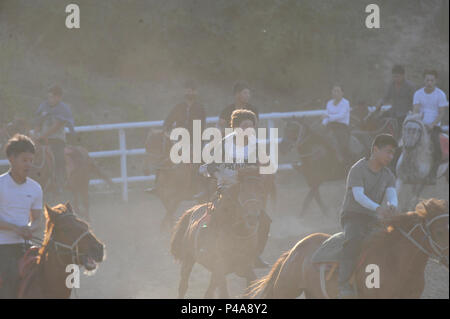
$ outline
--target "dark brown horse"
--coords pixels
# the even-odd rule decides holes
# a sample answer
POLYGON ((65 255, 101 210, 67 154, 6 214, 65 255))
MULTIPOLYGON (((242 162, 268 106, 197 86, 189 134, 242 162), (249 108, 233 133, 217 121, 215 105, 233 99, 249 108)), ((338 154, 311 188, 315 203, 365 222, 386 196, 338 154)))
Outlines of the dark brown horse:
MULTIPOLYGON (((83 221, 73 214, 70 204, 60 204, 51 208, 45 205, 46 226, 45 235, 43 243, 37 254, 37 258, 33 259, 31 267, 29 265, 20 282, 18 298, 69 298, 71 294, 72 289, 67 287, 66 281, 69 274, 66 270, 67 265, 72 264, 84 267, 86 271, 91 273, 97 269, 99 263, 103 261, 104 257, 104 246, 95 236, 87 223, 83 221)), ((27 258, 34 252, 29 251, 27 258)))
MULTIPOLYGON (((73 196, 73 202, 75 211, 79 212, 86 220, 90 220, 89 207, 89 197, 88 192, 89 186, 89 182, 92 177, 97 176, 102 179, 113 189, 114 185, 110 178, 97 166, 94 160, 90 157, 88 152, 84 147, 80 146, 67 145, 65 149, 66 174, 67 180, 66 188, 73 196)), ((45 140, 38 139, 35 143, 36 147, 36 153, 32 169, 30 173, 30 177, 37 181, 42 186, 45 195, 54 194, 61 185, 55 185, 54 173, 55 165, 55 160, 53 154, 50 149, 45 140)), ((8 124, 4 131, 7 132, 6 140, 17 133, 28 135, 31 126, 24 120, 18 119, 8 124)))
POLYGON ((155 183, 155 187, 152 191, 158 196, 166 210, 161 226, 162 230, 173 227, 176 210, 183 201, 194 200, 194 196, 202 191, 201 178, 197 172, 200 164, 190 164, 186 163, 174 164, 170 159, 170 149, 173 144, 169 137, 162 131, 154 130, 149 132, 145 146, 146 152, 145 169, 145 173, 149 175, 149 166, 153 166, 157 171, 157 177, 155 183))
POLYGON ((211 272, 211 279, 207 290, 204 298, 212 298, 218 287, 222 298, 228 298, 228 292, 226 280, 226 274, 234 273, 247 279, 247 284, 256 279, 253 269, 253 263, 258 253, 258 229, 260 225, 261 212, 264 208, 266 198, 263 178, 254 174, 244 173, 240 171, 237 183, 222 191, 219 200, 195 206, 185 212, 174 227, 171 243, 171 252, 175 259, 181 261, 181 277, 178 292, 178 297, 183 298, 187 290, 189 277, 194 263, 200 263, 211 272))
MULTIPOLYGON (((365 243, 361 257, 353 277, 360 298, 419 298, 423 292, 425 283, 424 273, 427 262, 430 257, 436 259, 448 268, 449 244, 449 222, 448 203, 442 200, 430 199, 421 202, 416 206, 416 210, 387 219, 382 230, 373 233, 365 243), (366 283, 368 275, 366 265, 378 265, 380 282, 379 288, 369 288, 366 283)), ((323 276, 321 282, 320 265, 311 261, 315 252, 330 235, 321 233, 316 233, 308 236, 299 241, 292 249, 284 253, 274 264, 268 275, 252 284, 249 288, 249 295, 256 298, 296 298, 304 292, 306 298, 335 298, 338 292, 336 263, 324 264, 329 270, 328 274, 323 276)))
MULTIPOLYGON (((328 181, 340 180, 344 178, 348 172, 348 168, 338 161, 335 153, 330 146, 323 127, 315 122, 304 118, 294 118, 287 121, 283 138, 279 146, 280 153, 285 153, 293 148, 298 153, 301 164, 294 166, 304 177, 309 189, 303 203, 300 216, 304 215, 307 211, 313 199, 317 202, 323 214, 327 215, 328 209, 322 199, 320 192, 320 185, 328 181)), ((370 155, 370 144, 375 136, 380 133, 390 129, 390 119, 378 130, 373 132, 368 132, 352 131, 350 142, 350 148, 351 154, 347 154, 352 163, 365 156, 370 155)))

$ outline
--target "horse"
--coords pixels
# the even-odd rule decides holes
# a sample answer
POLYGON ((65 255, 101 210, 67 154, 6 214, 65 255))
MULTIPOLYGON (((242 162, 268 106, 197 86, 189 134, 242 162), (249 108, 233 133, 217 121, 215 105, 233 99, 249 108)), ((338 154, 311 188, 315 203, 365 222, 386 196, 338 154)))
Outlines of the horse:
MULTIPOLYGON (((358 292, 358 298, 419 298, 424 290, 425 280, 425 268, 429 258, 435 258, 448 269, 449 243, 449 223, 448 202, 432 198, 419 203, 413 211, 391 217, 384 220, 381 230, 373 232, 365 242, 358 264, 352 277, 353 283, 358 292), (372 280, 369 275, 375 276, 375 268, 378 268, 378 289, 373 289, 372 280)), ((322 244, 330 238, 330 234, 314 233, 298 241, 295 246, 281 255, 267 275, 254 282, 248 287, 246 295, 255 298, 295 298, 304 293, 306 298, 335 298, 338 292, 337 271, 338 263, 335 258, 320 260, 315 257, 322 244)))
POLYGON ((221 191, 220 198, 212 202, 197 205, 186 211, 180 218, 173 229, 170 250, 175 259, 181 262, 181 277, 178 290, 178 297, 183 299, 188 288, 188 280, 194 264, 199 263, 211 272, 210 282, 205 294, 205 298, 212 298, 218 288, 221 298, 229 298, 226 279, 226 274, 235 273, 239 276, 246 278, 248 284, 257 278, 253 270, 253 263, 258 254, 258 229, 261 225, 261 213, 264 208, 267 195, 264 190, 264 180, 261 176, 240 170, 237 174, 237 182, 221 191))
MULTIPOLYGON (((111 179, 99 168, 95 162, 89 155, 88 151, 83 146, 66 145, 65 149, 66 175, 67 179, 66 188, 73 194, 73 205, 75 210, 81 214, 86 220, 90 220, 88 187, 90 179, 94 176, 97 176, 105 181, 111 188, 115 187, 111 179)), ((52 152, 46 141, 38 138, 35 142, 36 152, 34 162, 30 173, 30 177, 36 180, 41 186, 45 194, 56 196, 55 194, 60 185, 56 185, 54 177, 55 160, 52 152)), ((22 119, 18 119, 9 123, 4 130, 6 130, 8 139, 17 133, 28 135, 31 127, 27 121, 22 119)))
MULTIPOLYGON (((282 140, 279 147, 280 153, 286 153, 293 148, 298 152, 301 164, 295 164, 294 168, 304 176, 309 190, 303 202, 300 217, 304 216, 313 198, 317 203, 325 216, 328 210, 321 197, 319 188, 322 183, 329 181, 340 180, 345 178, 349 167, 338 161, 335 151, 330 148, 325 134, 321 125, 315 128, 314 122, 310 125, 305 118, 292 118, 287 121, 282 140)), ((379 130, 372 132, 352 131, 350 138, 349 149, 352 153, 348 155, 353 162, 364 156, 370 156, 370 143, 371 137, 387 130, 391 126, 389 118, 379 130)))
MULTIPOLYGON (((433 144, 429 133, 423 122, 421 114, 410 113, 405 119, 403 125, 402 148, 402 152, 398 161, 396 169, 397 173, 396 188, 399 195, 400 207, 408 209, 410 204, 414 205, 418 200, 427 183, 427 178, 433 165, 433 144), (412 194, 406 191, 405 184, 412 184, 412 194)), ((441 139, 447 141, 447 154, 444 153, 442 161, 437 174, 439 178, 445 174, 448 183, 448 168, 449 164, 448 155, 448 135, 441 134, 441 139)))
POLYGON ((179 206, 183 201, 196 200, 202 200, 202 198, 195 198, 196 195, 203 190, 202 186, 206 186, 207 180, 203 181, 197 172, 199 167, 199 164, 180 163, 175 165, 170 159, 170 149, 173 144, 168 135, 162 130, 151 130, 148 135, 145 143, 146 155, 144 166, 144 173, 148 175, 150 173, 149 166, 155 167, 157 171, 157 177, 155 182, 155 186, 150 192, 156 194, 161 201, 166 211, 166 212, 161 224, 161 230, 170 229, 174 223, 174 216, 179 206))
POLYGON ((70 298, 72 289, 67 286, 67 278, 69 274, 66 271, 69 264, 76 265, 84 268, 87 274, 93 274, 105 257, 105 245, 98 240, 88 224, 75 215, 70 204, 66 203, 50 207, 46 204, 45 209, 46 226, 44 239, 41 248, 31 247, 19 263, 21 279, 18 291, 18 298, 49 298, 54 299, 58 298, 65 299, 70 298))

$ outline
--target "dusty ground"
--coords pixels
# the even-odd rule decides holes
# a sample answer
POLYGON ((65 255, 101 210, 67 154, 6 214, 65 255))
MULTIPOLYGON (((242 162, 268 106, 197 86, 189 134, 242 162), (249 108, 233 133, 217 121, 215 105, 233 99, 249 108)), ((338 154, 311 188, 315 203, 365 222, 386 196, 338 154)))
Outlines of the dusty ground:
MULTIPOLYGON (((130 194, 130 201, 127 205, 120 201, 118 195, 92 195, 92 203, 93 229, 98 236, 107 245, 107 258, 93 277, 82 276, 80 289, 76 292, 79 298, 176 298, 179 275, 179 266, 169 253, 169 234, 160 234, 159 225, 164 212, 162 206, 157 198, 147 196, 137 191, 130 194)), ((300 239, 312 232, 334 232, 339 230, 337 213, 343 194, 344 182, 333 182, 322 186, 322 192, 330 209, 329 216, 325 217, 319 212, 317 207, 313 205, 309 214, 302 221, 296 217, 302 200, 306 193, 306 189, 298 174, 284 175, 279 178, 279 197, 276 213, 270 212, 273 220, 269 241, 263 254, 263 259, 270 263, 274 262, 282 252, 289 249, 300 239)), ((422 298, 449 298, 449 272, 443 267, 430 262, 426 270, 426 286, 422 298)), ((195 265, 189 283, 187 298, 202 298, 209 280, 209 272, 199 265, 195 265)), ((231 296, 237 296, 245 290, 245 280, 234 275, 228 275, 228 284, 231 296)), ((441 179, 437 187, 427 189, 424 194, 424 198, 435 196, 448 200, 448 185, 441 179)), ((258 277, 266 274, 267 270, 257 270, 258 277)), ((189 202, 183 206, 189 208, 189 202)))

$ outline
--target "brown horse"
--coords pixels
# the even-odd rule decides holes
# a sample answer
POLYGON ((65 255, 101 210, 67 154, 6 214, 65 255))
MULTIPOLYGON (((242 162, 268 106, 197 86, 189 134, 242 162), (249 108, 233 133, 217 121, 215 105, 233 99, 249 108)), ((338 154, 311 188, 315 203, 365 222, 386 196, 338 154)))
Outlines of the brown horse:
MULTIPOLYGON (((23 274, 18 293, 18 298, 69 298, 71 294, 72 289, 67 287, 66 281, 69 274, 66 270, 67 265, 72 264, 84 267, 86 271, 91 273, 97 269, 99 263, 104 260, 104 246, 95 236, 87 223, 83 221, 73 214, 71 206, 67 203, 66 205, 61 204, 51 207, 45 206, 46 226, 44 241, 35 258, 32 259, 31 264, 23 274)), ((29 259, 33 254, 33 247, 24 258, 29 259)))
POLYGON ((183 201, 194 200, 194 195, 202 191, 200 177, 197 172, 199 167, 199 164, 185 164, 187 163, 174 164, 170 159, 170 149, 173 144, 164 131, 153 130, 149 132, 145 146, 147 155, 145 162, 145 173, 149 174, 149 166, 155 167, 157 171, 157 177, 155 183, 155 187, 152 191, 158 196, 166 210, 165 216, 160 227, 163 229, 171 228, 174 223, 174 216, 177 209, 183 201))
POLYGON ((175 259, 181 261, 181 277, 178 292, 178 297, 183 298, 187 290, 189 277, 194 263, 199 263, 211 272, 211 279, 207 290, 204 298, 212 298, 217 288, 219 288, 221 298, 228 298, 226 275, 230 273, 234 273, 247 279, 247 284, 256 279, 253 269, 253 263, 258 253, 258 229, 261 225, 261 213, 264 208, 266 198, 263 179, 259 176, 241 171, 238 175, 237 183, 222 191, 220 197, 215 201, 195 206, 185 212, 174 227, 171 243, 171 252, 175 259))
MULTIPOLYGON (((395 216, 385 220, 383 230, 374 232, 366 242, 360 260, 353 276, 353 281, 356 286, 360 298, 419 298, 424 290, 424 271, 429 258, 436 258, 448 268, 449 244, 449 226, 448 204, 445 200, 429 199, 418 204, 415 211, 395 216), (379 275, 380 281, 379 288, 367 288, 366 283, 368 274, 366 269, 367 265, 377 265, 379 269, 379 275)), ((338 290, 336 264, 322 264, 329 269, 327 276, 320 271, 321 265, 311 261, 315 252, 330 235, 321 233, 316 233, 308 236, 299 241, 292 249, 284 253, 274 264, 268 275, 252 284, 249 288, 248 295, 258 298, 296 298, 304 292, 306 298, 317 298, 336 297, 338 290)))
MULTIPOLYGON (((65 150, 66 174, 67 179, 66 188, 73 194, 73 202, 75 211, 79 212, 86 220, 90 220, 89 207, 89 197, 88 192, 90 179, 95 175, 102 179, 112 188, 114 188, 113 182, 96 164, 94 160, 90 157, 88 152, 84 147, 80 146, 66 145, 65 150)), ((30 173, 30 177, 37 181, 43 189, 45 194, 55 194, 60 185, 55 185, 54 173, 55 161, 53 154, 45 141, 39 139, 35 141, 36 149, 36 153, 32 169, 30 173)), ((31 126, 24 120, 18 119, 7 125, 4 130, 9 138, 18 133, 28 135, 31 126)))

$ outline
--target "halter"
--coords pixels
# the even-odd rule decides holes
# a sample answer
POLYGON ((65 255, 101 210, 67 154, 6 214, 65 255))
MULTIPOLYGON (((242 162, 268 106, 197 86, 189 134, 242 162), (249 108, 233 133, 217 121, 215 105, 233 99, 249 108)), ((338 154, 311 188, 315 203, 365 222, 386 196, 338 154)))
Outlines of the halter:
POLYGON ((448 258, 441 253, 450 247, 442 247, 437 243, 436 243, 432 237, 430 230, 430 226, 437 220, 443 218, 448 218, 450 214, 446 213, 436 216, 426 223, 419 223, 413 226, 413 228, 407 233, 398 227, 399 232, 430 258, 437 263, 442 264, 448 268, 448 258), (426 249, 426 248, 415 240, 411 235, 415 230, 417 228, 422 231, 429 244, 431 251, 426 249), (447 260, 447 264, 443 262, 447 260))
MULTIPOLYGON (((84 255, 86 254, 80 254, 78 245, 81 240, 85 237, 90 234, 90 230, 86 230, 70 245, 65 244, 57 241, 53 239, 53 233, 48 243, 47 247, 52 243, 55 250, 57 259, 60 265, 65 265, 61 259, 60 254, 68 255, 69 253, 72 257, 72 264, 80 264, 80 256, 84 255), (69 250, 69 252, 62 252, 57 248, 61 248, 69 250)), ((42 243, 42 240, 36 237, 32 237, 34 241, 42 243)), ((61 217, 76 216, 73 214, 68 214, 61 217)))
MULTIPOLYGON (((416 142, 411 148, 414 148, 417 144, 422 139, 424 132, 425 129, 423 123, 417 120, 413 119, 407 119, 409 120, 405 120, 404 124, 403 122, 403 127, 408 123, 412 123, 417 124, 420 128, 420 133, 418 138, 416 142)), ((403 136, 403 133, 402 134, 403 136)))

